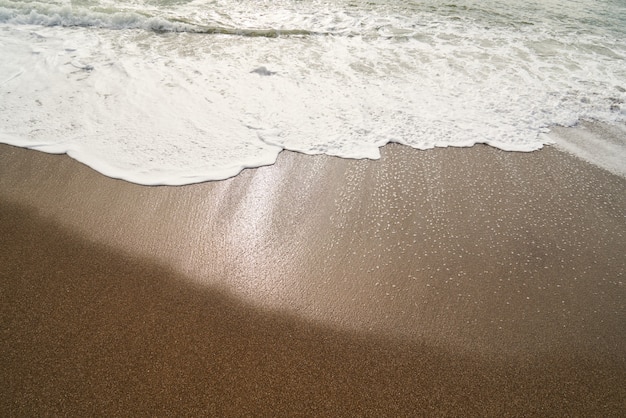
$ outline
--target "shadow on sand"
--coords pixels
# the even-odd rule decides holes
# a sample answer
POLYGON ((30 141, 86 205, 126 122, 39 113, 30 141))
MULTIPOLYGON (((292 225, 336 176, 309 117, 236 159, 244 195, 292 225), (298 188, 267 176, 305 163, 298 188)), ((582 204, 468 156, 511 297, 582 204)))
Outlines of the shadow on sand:
POLYGON ((624 365, 621 359, 606 359, 605 364, 555 355, 536 364, 489 359, 476 355, 449 352, 443 348, 326 328, 283 313, 259 310, 218 289, 198 287, 179 274, 153 260, 137 258, 88 241, 65 230, 30 209, 3 203, 0 208, 1 363, 0 415, 7 416, 426 416, 618 415, 624 405, 624 365))

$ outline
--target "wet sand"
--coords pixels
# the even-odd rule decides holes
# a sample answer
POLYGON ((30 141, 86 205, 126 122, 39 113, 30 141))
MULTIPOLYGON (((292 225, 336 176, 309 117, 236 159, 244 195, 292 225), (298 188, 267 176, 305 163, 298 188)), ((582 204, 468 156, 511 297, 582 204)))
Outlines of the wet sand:
POLYGON ((395 144, 384 147, 381 161, 356 161, 283 152, 274 166, 247 170, 231 180, 180 187, 145 187, 107 178, 68 158, 0 145, 0 221, 1 363, 0 415, 7 416, 544 416, 621 416, 626 406, 626 320, 624 276, 626 269, 626 180, 551 147, 535 153, 506 153, 484 146, 416 151, 395 144))

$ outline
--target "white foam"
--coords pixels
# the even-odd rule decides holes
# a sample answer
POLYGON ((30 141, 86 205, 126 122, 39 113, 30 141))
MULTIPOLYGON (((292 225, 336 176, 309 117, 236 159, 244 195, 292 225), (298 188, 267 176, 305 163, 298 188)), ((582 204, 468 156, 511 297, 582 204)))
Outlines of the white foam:
POLYGON ((541 27, 527 28, 500 24, 490 27, 470 14, 447 17, 420 10, 408 15, 390 10, 361 12, 327 8, 299 10, 298 8, 270 9, 256 18, 252 7, 223 16, 217 10, 189 5, 164 12, 115 8, 108 11, 69 8, 62 4, 37 6, 35 13, 24 8, 0 9, 0 49, 4 61, 0 68, 0 142, 70 155, 106 175, 144 184, 183 184, 234 176, 243 168, 272 164, 282 149, 352 158, 379 158, 379 147, 394 141, 419 149, 484 143, 509 151, 535 151, 552 140, 543 135, 553 125, 571 126, 585 118, 616 124, 626 121, 624 110, 626 69, 623 65, 626 46, 609 36, 562 31, 552 35, 541 27))

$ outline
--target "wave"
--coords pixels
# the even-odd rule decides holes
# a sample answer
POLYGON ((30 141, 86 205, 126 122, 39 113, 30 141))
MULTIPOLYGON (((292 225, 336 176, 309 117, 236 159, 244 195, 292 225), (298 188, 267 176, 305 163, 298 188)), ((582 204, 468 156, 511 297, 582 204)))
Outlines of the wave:
POLYGON ((319 31, 297 28, 250 28, 213 24, 201 24, 188 21, 179 17, 151 16, 148 12, 122 11, 101 11, 76 8, 65 5, 53 5, 38 3, 18 3, 0 2, 0 23, 20 25, 36 25, 50 27, 58 26, 63 27, 91 27, 120 30, 125 29, 134 29, 147 30, 159 33, 178 32, 227 35, 250 37, 261 37, 274 38, 284 36, 310 36, 339 34, 326 31, 319 31))
MULTIPOLYGON (((131 8, 108 7, 104 6, 88 8, 62 4, 0 0, 0 23, 19 25, 35 25, 49 27, 92 27, 117 30, 130 29, 146 30, 158 33, 191 33, 273 38, 284 37, 329 36, 327 35, 353 37, 358 36, 391 39, 423 36, 423 32, 446 23, 431 13, 426 17, 419 13, 412 15, 396 10, 385 11, 365 9, 344 9, 340 7, 331 9, 305 7, 301 10, 277 7, 268 13, 258 13, 254 6, 247 5, 241 9, 216 10, 197 8, 203 11, 199 14, 195 9, 175 8, 151 8, 144 4, 131 8)), ((454 17, 453 26, 462 25, 462 19, 454 17)))
MULTIPOLYGON (((503 14, 502 7, 489 7, 442 5, 433 6, 429 1, 404 3, 400 6, 394 2, 357 3, 337 1, 338 5, 331 7, 313 0, 288 4, 258 4, 254 2, 236 2, 223 4, 219 7, 213 3, 194 2, 187 6, 185 2, 159 3, 139 1, 130 3, 104 0, 96 6, 77 6, 65 3, 52 3, 5 0, 0 0, 0 22, 9 24, 72 27, 94 27, 108 29, 138 29, 159 33, 178 32, 272 38, 289 37, 323 36, 327 35, 352 37, 361 36, 372 38, 397 39, 422 38, 432 33, 460 34, 466 31, 468 27, 478 26, 497 31, 532 32, 547 32, 552 36, 569 36, 574 26, 579 33, 592 31, 621 38, 624 17, 617 13, 617 23, 611 24, 609 32, 604 33, 607 25, 586 24, 579 17, 548 13, 539 18, 534 17, 533 11, 518 7, 519 17, 511 13, 503 14)), ((626 9, 617 8, 624 14, 626 9)))
POLYGON ((419 149, 484 143, 508 151, 533 151, 549 142, 543 135, 552 125, 572 126, 584 118, 611 123, 626 123, 626 95, 623 42, 593 30, 557 32, 551 23, 540 26, 494 25, 447 10, 384 13, 380 10, 312 7, 310 2, 291 2, 289 7, 254 10, 256 2, 224 1, 219 9, 207 0, 151 8, 151 3, 124 3, 120 10, 121 0, 102 0, 98 8, 73 8, 63 4, 23 3, 0 0, 0 45, 4 60, 0 70, 0 113, 10 115, 0 121, 0 142, 55 152, 65 152, 110 176, 146 184, 180 184, 234 176, 241 168, 271 164, 281 150, 355 158, 378 158, 380 146, 393 141, 419 149), (193 33, 240 36, 197 36, 193 33))

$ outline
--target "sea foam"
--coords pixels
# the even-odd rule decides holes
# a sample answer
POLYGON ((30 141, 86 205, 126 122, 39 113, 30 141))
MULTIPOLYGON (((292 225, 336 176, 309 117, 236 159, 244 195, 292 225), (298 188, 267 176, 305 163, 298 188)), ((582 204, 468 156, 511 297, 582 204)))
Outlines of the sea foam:
POLYGON ((550 141, 544 134, 554 125, 573 126, 582 118, 621 124, 625 122, 626 47, 609 34, 530 24, 477 18, 472 12, 440 14, 427 10, 411 10, 405 14, 387 9, 360 10, 277 8, 256 15, 250 6, 239 12, 194 7, 190 4, 161 11, 150 9, 75 9, 63 4, 0 2, 0 51, 4 57, 0 72, 0 142, 56 153, 65 153, 109 176, 143 184, 185 184, 234 176, 244 168, 272 164, 282 149, 350 158, 380 158, 379 147, 393 141, 418 149, 483 143, 508 151, 535 151, 550 141))

